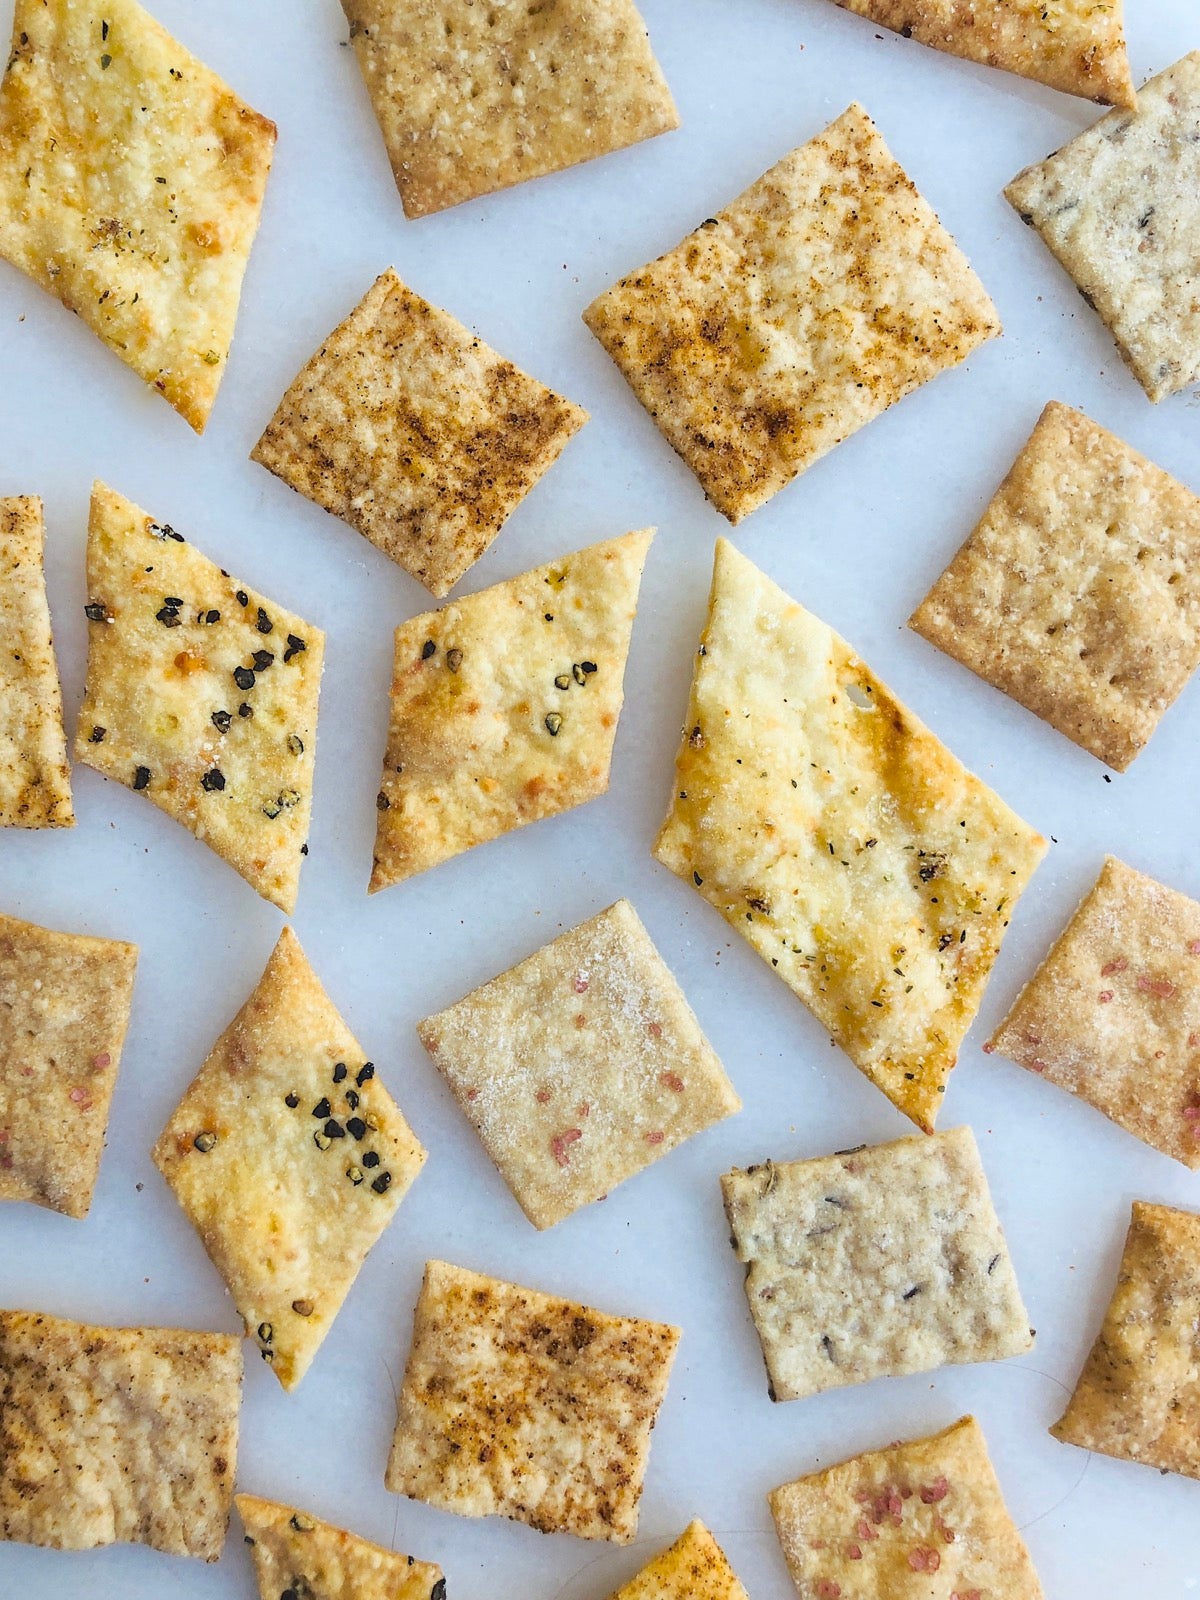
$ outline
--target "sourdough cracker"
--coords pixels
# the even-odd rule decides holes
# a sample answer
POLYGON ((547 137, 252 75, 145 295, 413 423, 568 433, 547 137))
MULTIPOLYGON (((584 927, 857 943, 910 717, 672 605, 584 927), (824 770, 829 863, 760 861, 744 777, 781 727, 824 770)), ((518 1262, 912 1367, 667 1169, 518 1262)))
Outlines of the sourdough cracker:
POLYGON ((289 1593, 305 1600, 445 1600, 446 1584, 440 1567, 385 1548, 291 1507, 245 1493, 234 1497, 252 1553, 261 1600, 276 1600, 289 1593))
POLYGON ((651 1561, 646 1567, 612 1596, 610 1600, 748 1600, 747 1594, 713 1535, 699 1520, 693 1520, 675 1542, 651 1561))

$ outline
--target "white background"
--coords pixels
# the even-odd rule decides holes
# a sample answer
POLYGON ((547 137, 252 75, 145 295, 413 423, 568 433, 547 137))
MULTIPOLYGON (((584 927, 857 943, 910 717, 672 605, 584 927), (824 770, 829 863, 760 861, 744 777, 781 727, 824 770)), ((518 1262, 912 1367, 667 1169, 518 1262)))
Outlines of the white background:
MULTIPOLYGON (((239 1487, 290 1501, 446 1568, 452 1600, 601 1600, 698 1514, 718 1533, 755 1600, 792 1594, 763 1498, 776 1483, 861 1450, 932 1431, 974 1409, 1051 1600, 1183 1596, 1200 1584, 1200 1484, 1087 1454, 1048 1438, 1108 1300, 1132 1197, 1196 1206, 1198 1179, 1035 1077, 978 1050, 1110 851, 1195 896, 1200 682, 1186 691, 1130 774, 1106 781, 1100 764, 903 628, 905 618, 967 533, 1050 397, 1077 405, 1200 490, 1198 396, 1150 405, 1065 277, 1000 196, 1005 181, 1095 120, 1089 104, 920 48, 819 0, 644 0, 645 18, 682 113, 682 129, 615 157, 414 223, 405 222, 335 0, 155 0, 160 19, 281 128, 278 152, 225 385, 201 440, 54 301, 0 265, 0 494, 39 493, 47 502, 49 587, 70 726, 81 695, 85 636, 83 554, 89 484, 96 475, 179 528, 214 560, 328 630, 313 835, 294 924, 317 971, 431 1152, 427 1167, 374 1252, 300 1391, 286 1396, 248 1345, 239 1487), (762 963, 692 891, 652 861, 721 521, 579 320, 596 292, 677 240, 856 98, 862 99, 903 164, 969 255, 1001 311, 1006 333, 843 445, 736 531, 739 548, 844 635, 950 747, 1056 844, 1023 900, 946 1099, 942 1125, 974 1125, 1039 1340, 1029 1356, 772 1405, 720 1209, 717 1175, 731 1165, 825 1151, 911 1132, 762 963), (626 528, 655 523, 609 795, 367 899, 393 625, 430 605, 426 592, 357 535, 251 464, 247 453, 297 368, 387 264, 535 375, 589 408, 593 417, 462 586, 472 590, 626 528), (745 1099, 744 1111, 545 1235, 528 1226, 424 1057, 412 1025, 622 894, 632 898, 745 1099), (386 1494, 382 1476, 422 1263, 429 1254, 685 1328, 681 1352, 654 1438, 637 1545, 624 1550, 441 1513, 386 1494)), ((147 1153, 208 1048, 256 982, 281 918, 213 855, 134 793, 77 768, 75 831, 0 838, 0 909, 50 926, 136 940, 143 953, 96 1203, 84 1223, 18 1204, 0 1212, 0 1302, 96 1321, 238 1329, 232 1303, 147 1153)), ((216 1567, 127 1548, 74 1556, 0 1545, 1 1600, 253 1597, 254 1583, 236 1525, 216 1567)), ((1130 7, 1130 52, 1139 83, 1200 43, 1194 0, 1145 0, 1130 7)))

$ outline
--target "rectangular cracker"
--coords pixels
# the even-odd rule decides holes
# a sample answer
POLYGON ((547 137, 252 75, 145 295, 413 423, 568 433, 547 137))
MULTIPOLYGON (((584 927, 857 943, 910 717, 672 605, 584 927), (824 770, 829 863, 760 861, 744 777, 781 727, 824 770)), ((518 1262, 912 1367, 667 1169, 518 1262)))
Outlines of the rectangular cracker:
POLYGON ((279 1600, 282 1595, 293 1595, 296 1600, 445 1600, 446 1586, 441 1567, 387 1549, 290 1506, 240 1493, 234 1498, 252 1553, 261 1600, 279 1600))
POLYGON ((748 1600, 747 1594, 713 1535, 700 1520, 693 1520, 675 1542, 657 1556, 632 1579, 615 1592, 610 1600, 748 1600))

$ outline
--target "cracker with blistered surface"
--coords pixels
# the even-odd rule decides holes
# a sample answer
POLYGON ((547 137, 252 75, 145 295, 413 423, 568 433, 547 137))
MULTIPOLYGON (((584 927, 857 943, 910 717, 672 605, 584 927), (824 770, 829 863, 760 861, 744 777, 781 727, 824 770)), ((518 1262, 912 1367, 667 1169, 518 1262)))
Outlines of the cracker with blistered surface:
POLYGON ((713 1535, 699 1520, 693 1520, 674 1543, 660 1554, 612 1596, 610 1600, 748 1600, 747 1594, 713 1535))
POLYGON ((300 1600, 445 1600, 446 1585, 440 1567, 387 1549, 291 1507, 244 1493, 234 1498, 251 1548, 261 1600, 278 1600, 285 1594, 300 1600))

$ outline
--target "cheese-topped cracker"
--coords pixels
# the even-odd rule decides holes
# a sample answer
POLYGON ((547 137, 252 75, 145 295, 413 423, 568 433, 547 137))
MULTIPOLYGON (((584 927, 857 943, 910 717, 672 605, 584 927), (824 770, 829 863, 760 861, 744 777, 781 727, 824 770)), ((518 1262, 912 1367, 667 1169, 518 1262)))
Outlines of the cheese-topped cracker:
POLYGON ((680 1330, 667 1325, 612 1315, 433 1260, 426 1267, 386 1479, 388 1489, 465 1516, 503 1515, 538 1529, 627 1544, 634 1536, 653 1423, 666 1391, 680 1330))
POLYGON ((208 844, 262 895, 287 912, 294 906, 310 820, 317 708, 325 639, 320 630, 229 576, 177 533, 101 483, 93 488, 87 550, 88 671, 75 744, 76 759, 138 791, 208 844))
POLYGON ((359 65, 378 119, 406 216, 416 218, 620 149, 678 126, 678 113, 633 0, 560 0, 531 5, 525 0, 494 0, 485 6, 470 0, 342 0, 359 65))
POLYGON ((855 430, 1000 331, 999 316, 966 259, 896 161, 863 108, 855 103, 822 133, 781 160, 750 188, 666 255, 619 281, 591 304, 583 316, 667 439, 695 473, 715 507, 735 524, 855 430))
POLYGON ((622 900, 417 1027, 421 1038, 520 1206, 536 1227, 545 1228, 601 1197, 688 1138, 741 1108, 741 1104, 677 984, 629 902, 622 900))
POLYGON ((631 1580, 614 1593, 610 1600, 748 1600, 747 1594, 713 1535, 699 1520, 693 1520, 671 1546, 656 1557, 631 1580))
POLYGON ((623 677, 644 561, 654 531, 645 529, 585 549, 411 620, 396 629, 389 732, 380 786, 372 893, 525 824, 556 814, 605 792, 623 694, 623 677))
POLYGON ((98 1327, 27 1311, 0 1312, 0 1539, 74 1551, 133 1541, 172 1554, 217 1561, 224 1543, 233 1491, 242 1372, 239 1342, 230 1335, 169 1329, 98 1327))
POLYGON ((251 454, 294 489, 351 525, 439 597, 443 597, 488 548, 510 514, 555 460, 589 415, 501 357, 450 315, 417 296, 389 268, 299 373, 251 454))
POLYGON ((931 1132, 959 1044, 973 1020, 1014 905, 1046 849, 1046 842, 955 758, 829 627, 796 603, 724 540, 718 542, 708 620, 696 665, 672 804, 655 846, 656 857, 697 889, 788 983, 863 1072, 917 1125, 931 1132))
POLYGON ((285 927, 255 991, 217 1042, 167 1124, 154 1149, 154 1159, 227 1284, 248 1332, 286 1390, 299 1383, 355 1280, 366 1255, 391 1220, 425 1160, 425 1152, 310 967, 293 932, 285 927))
POLYGON ((252 1552, 261 1600, 279 1600, 282 1595, 294 1595, 296 1600, 445 1600, 446 1584, 440 1567, 387 1549, 291 1507, 247 1494, 239 1494, 234 1498, 252 1552))
POLYGON ((72 310, 147 383, 163 394, 197 432, 203 431, 227 362, 246 265, 258 224, 275 141, 275 125, 246 104, 132 0, 16 0, 11 57, 0 90, 0 254, 72 310))

